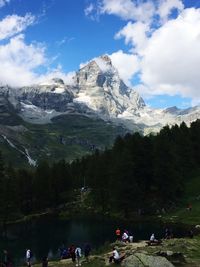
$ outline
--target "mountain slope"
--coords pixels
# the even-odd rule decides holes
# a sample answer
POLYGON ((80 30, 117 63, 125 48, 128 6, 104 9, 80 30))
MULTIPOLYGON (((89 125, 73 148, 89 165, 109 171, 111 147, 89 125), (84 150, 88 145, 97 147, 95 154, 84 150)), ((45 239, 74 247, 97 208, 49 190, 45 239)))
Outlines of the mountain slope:
POLYGON ((79 115, 62 115, 53 119, 53 123, 45 124, 31 124, 26 122, 19 126, 10 126, 0 125, 0 148, 7 162, 11 162, 17 166, 30 164, 34 166, 39 160, 47 159, 49 162, 63 158, 69 161, 79 158, 87 153, 91 153, 96 149, 103 149, 112 145, 117 135, 123 135, 128 131, 122 127, 113 125, 100 119, 94 119, 79 115))

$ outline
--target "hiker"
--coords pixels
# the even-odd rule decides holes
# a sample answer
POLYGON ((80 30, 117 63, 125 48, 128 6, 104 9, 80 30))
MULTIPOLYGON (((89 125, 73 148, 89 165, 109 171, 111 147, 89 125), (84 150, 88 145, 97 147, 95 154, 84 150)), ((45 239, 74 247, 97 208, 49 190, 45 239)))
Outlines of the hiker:
POLYGON ((61 259, 67 259, 69 255, 68 254, 68 249, 64 247, 62 250, 61 255, 61 259))
POLYGON ((7 250, 4 250, 3 253, 3 266, 7 267, 11 267, 12 265, 12 263, 10 255, 7 250))
POLYGON ((150 241, 147 242, 148 245, 159 245, 163 242, 161 240, 157 240, 155 237, 154 233, 153 233, 150 238, 150 241))
POLYGON ((76 247, 75 251, 76 261, 76 266, 81 266, 80 260, 81 256, 81 248, 80 247, 76 247))
POLYGON ((48 267, 48 257, 46 256, 42 258, 42 267, 48 267))
POLYGON ((133 235, 130 231, 129 234, 129 242, 132 243, 133 241, 134 236, 133 235))
POLYGON ((193 230, 192 229, 188 231, 188 236, 191 238, 195 237, 194 236, 193 230))
POLYGON ((5 250, 3 252, 3 266, 7 267, 8 265, 8 252, 9 251, 5 250))
POLYGON ((193 204, 189 203, 187 208, 185 208, 189 211, 193 210, 192 209, 192 205, 193 204))
POLYGON ((124 232, 122 236, 122 241, 126 243, 127 242, 129 241, 129 237, 127 231, 124 231, 124 232))
POLYGON ((120 240, 121 232, 119 228, 117 228, 115 232, 117 240, 120 240))
POLYGON ((87 243, 86 244, 84 248, 84 255, 87 262, 89 262, 89 256, 91 249, 90 245, 87 243))
POLYGON ((30 249, 27 249, 26 252, 26 262, 28 267, 32 266, 31 265, 31 263, 32 253, 30 249))
POLYGON ((159 240, 155 239, 155 236, 153 232, 150 238, 150 242, 154 243, 155 241, 155 243, 159 240))
POLYGON ((111 262, 114 261, 114 263, 119 264, 117 263, 121 263, 121 262, 125 257, 125 255, 124 255, 120 257, 120 256, 116 248, 114 247, 113 246, 112 256, 109 257, 109 263, 113 263, 111 262))
POLYGON ((72 244, 69 248, 69 253, 73 263, 74 261, 75 263, 76 258, 75 251, 75 246, 72 244))
POLYGON ((165 239, 170 239, 171 238, 171 234, 169 229, 167 227, 165 230, 165 239))

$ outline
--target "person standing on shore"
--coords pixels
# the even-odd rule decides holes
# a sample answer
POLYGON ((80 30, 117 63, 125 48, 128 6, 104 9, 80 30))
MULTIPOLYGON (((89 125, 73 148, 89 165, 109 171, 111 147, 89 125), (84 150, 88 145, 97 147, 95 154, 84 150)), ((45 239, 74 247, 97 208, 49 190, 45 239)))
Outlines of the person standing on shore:
POLYGON ((31 263, 32 253, 30 249, 27 249, 26 252, 26 262, 28 267, 31 267, 31 263))
POLYGON ((89 257, 91 249, 91 246, 87 243, 86 242, 84 249, 84 255, 87 262, 89 262, 89 257))
POLYGON ((80 247, 76 247, 75 251, 76 259, 76 266, 81 266, 80 260, 81 256, 81 248, 80 247))
POLYGON ((120 227, 118 227, 115 232, 117 240, 119 241, 121 238, 121 232, 119 228, 120 227))
POLYGON ((75 251, 75 246, 72 244, 69 248, 69 253, 73 263, 74 261, 75 263, 76 258, 75 251))

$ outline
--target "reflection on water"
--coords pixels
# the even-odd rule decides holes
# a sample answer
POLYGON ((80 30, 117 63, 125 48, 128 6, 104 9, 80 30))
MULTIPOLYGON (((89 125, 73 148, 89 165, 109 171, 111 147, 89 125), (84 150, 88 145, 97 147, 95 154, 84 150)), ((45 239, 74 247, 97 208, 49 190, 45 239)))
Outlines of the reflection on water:
MULTIPOLYGON (((2 255, 3 249, 7 249, 11 254, 17 265, 24 262, 25 251, 28 247, 33 251, 34 257, 39 260, 44 256, 47 255, 51 258, 58 258, 59 254, 58 249, 63 245, 68 246, 71 244, 83 246, 85 242, 89 242, 93 248, 97 248, 104 244, 106 241, 111 242, 115 240, 115 231, 116 227, 120 227, 122 230, 126 229, 130 231, 134 234, 134 240, 145 239, 149 239, 151 233, 155 233, 157 238, 163 238, 165 227, 157 223, 146 223, 128 224, 107 220, 104 218, 100 219, 90 218, 85 218, 69 220, 62 220, 55 217, 49 216, 28 222, 12 225, 8 229, 8 239, 4 240, 0 239, 0 251, 2 255)), ((173 226, 174 235, 178 237, 183 236, 186 232, 182 226, 173 226)))

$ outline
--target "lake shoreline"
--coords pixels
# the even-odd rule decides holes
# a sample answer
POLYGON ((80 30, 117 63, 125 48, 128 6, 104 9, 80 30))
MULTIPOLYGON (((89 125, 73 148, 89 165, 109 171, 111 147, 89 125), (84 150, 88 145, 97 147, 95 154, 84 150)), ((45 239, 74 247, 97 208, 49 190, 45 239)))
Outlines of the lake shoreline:
MULTIPOLYGON (((92 254, 90 257, 90 263, 87 263, 82 256, 82 266, 99 267, 109 266, 108 259, 112 252, 112 247, 115 246, 120 253, 126 255, 125 260, 122 266, 132 266, 126 263, 135 257, 138 256, 148 259, 153 259, 161 263, 164 257, 166 261, 174 265, 168 265, 171 266, 177 266, 188 267, 195 267, 200 266, 200 257, 199 253, 200 245, 200 236, 198 235, 193 238, 175 238, 166 240, 162 240, 162 244, 157 246, 148 246, 145 240, 137 242, 129 243, 117 242, 109 244, 109 246, 105 248, 105 251, 99 254, 92 254)), ((68 260, 49 261, 49 267, 60 267, 64 266, 71 267, 75 265, 71 263, 71 259, 66 259, 68 260)), ((34 267, 41 267, 41 263, 36 263, 38 264, 34 264, 34 267)), ((162 267, 162 265, 155 265, 158 266, 162 267)), ((151 267, 153 265, 147 265, 151 267)))

